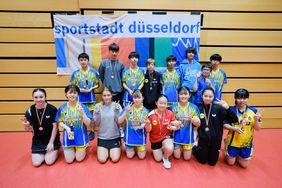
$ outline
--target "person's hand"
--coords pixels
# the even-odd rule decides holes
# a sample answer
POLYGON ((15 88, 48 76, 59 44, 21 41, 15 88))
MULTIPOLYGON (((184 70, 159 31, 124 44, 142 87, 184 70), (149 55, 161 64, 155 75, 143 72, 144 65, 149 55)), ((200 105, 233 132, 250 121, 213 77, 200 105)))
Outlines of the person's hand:
POLYGON ((196 76, 197 81, 201 76, 203 74, 200 72, 198 72, 196 76))
POLYGON ((86 89, 80 89, 81 94, 82 93, 85 93, 90 92, 86 89))
POLYGON ((256 115, 255 113, 254 118, 255 122, 260 121, 261 121, 262 116, 261 113, 262 111, 259 109, 258 108, 256 115))
POLYGON ((126 114, 128 114, 132 108, 132 104, 134 103, 130 102, 129 101, 128 106, 127 104, 125 111, 126 109, 125 113, 126 111, 126 114))
POLYGON ((133 91, 131 90, 129 90, 129 94, 132 96, 133 95, 133 91))
POLYGON ((54 149, 54 144, 52 143, 48 143, 47 148, 46 146, 46 151, 49 152, 53 151, 54 149))
POLYGON ((212 85, 211 80, 208 78, 205 79, 206 83, 208 83, 208 84, 211 88, 212 85))
POLYGON ((199 124, 200 122, 199 118, 197 118, 196 116, 192 118, 191 121, 192 124, 195 125, 199 124))
POLYGON ((115 110, 113 111, 118 112, 119 112, 120 108, 119 101, 115 102, 114 101, 115 106, 115 110))
POLYGON ((27 131, 31 130, 30 123, 26 118, 27 117, 24 117, 21 119, 22 123, 23 126, 25 131, 27 131))
POLYGON ((243 134, 244 132, 244 130, 242 128, 238 127, 234 127, 233 131, 238 132, 236 133, 243 134))
POLYGON ((221 100, 217 103, 220 105, 225 109, 228 109, 229 107, 228 103, 225 101, 221 100))
POLYGON ((96 105, 98 106, 95 107, 95 113, 96 115, 100 115, 101 113, 101 112, 103 105, 100 103, 96 105))
POLYGON ((82 104, 79 104, 78 111, 82 117, 84 114, 84 110, 82 106, 80 105, 82 104))

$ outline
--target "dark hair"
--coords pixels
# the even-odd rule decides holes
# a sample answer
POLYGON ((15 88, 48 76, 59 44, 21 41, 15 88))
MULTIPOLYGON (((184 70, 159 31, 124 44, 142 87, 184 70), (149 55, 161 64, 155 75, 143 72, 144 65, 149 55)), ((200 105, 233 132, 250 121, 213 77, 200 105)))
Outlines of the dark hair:
POLYGON ((201 68, 201 71, 205 68, 211 69, 209 70, 212 71, 212 66, 209 64, 203 64, 201 68))
POLYGON ((176 57, 173 55, 171 55, 166 58, 166 62, 172 61, 176 61, 176 57))
POLYGON ((133 51, 134 52, 130 52, 130 54, 128 56, 129 59, 134 58, 140 59, 139 58, 139 54, 137 52, 133 51))
POLYGON ((157 97, 156 102, 161 98, 164 97, 168 100, 168 97, 164 94, 160 94, 158 98, 157 97))
POLYGON ((109 45, 109 51, 118 52, 119 50, 119 48, 118 44, 114 43, 113 43, 109 45))
POLYGON ((188 87, 186 86, 182 86, 178 88, 178 94, 183 90, 188 91, 189 95, 190 93, 190 91, 188 87))
POLYGON ((66 86, 65 91, 64 89, 65 93, 66 93, 71 90, 73 90, 77 92, 79 95, 80 91, 80 90, 78 86, 73 84, 69 84, 71 85, 66 86))
POLYGON ((134 90, 132 94, 132 98, 141 97, 139 96, 143 97, 143 95, 141 91, 142 90, 137 89, 135 90, 134 90))
POLYGON ((188 47, 185 53, 187 57, 187 54, 191 52, 195 55, 197 54, 197 50, 193 47, 189 47, 189 49, 188 47))
POLYGON ((241 88, 239 90, 238 88, 235 92, 234 97, 235 99, 240 98, 249 98, 249 94, 248 90, 241 88))
POLYGON ((212 91, 212 92, 215 96, 215 92, 213 88, 209 87, 207 88, 206 88, 202 91, 201 96, 203 96, 204 92, 209 90, 212 91))
POLYGON ((82 53, 78 55, 78 60, 81 58, 86 58, 89 62, 89 55, 86 53, 82 53))
POLYGON ((32 91, 32 96, 33 96, 35 92, 39 91, 43 93, 45 97, 47 97, 46 90, 41 88, 37 88, 32 91))
POLYGON ((220 54, 214 54, 210 56, 210 61, 212 61, 212 60, 221 62, 222 60, 222 58, 220 54))

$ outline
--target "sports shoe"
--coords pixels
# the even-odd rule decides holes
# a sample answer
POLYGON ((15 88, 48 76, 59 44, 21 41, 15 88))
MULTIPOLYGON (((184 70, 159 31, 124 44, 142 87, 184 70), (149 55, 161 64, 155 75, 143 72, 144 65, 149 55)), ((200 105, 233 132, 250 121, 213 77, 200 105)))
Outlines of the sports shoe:
POLYGON ((94 131, 90 131, 89 134, 89 139, 90 141, 94 140, 95 136, 95 135, 94 131))
POLYGON ((171 168, 171 161, 170 163, 169 159, 164 156, 162 157, 163 163, 164 168, 169 169, 171 168))

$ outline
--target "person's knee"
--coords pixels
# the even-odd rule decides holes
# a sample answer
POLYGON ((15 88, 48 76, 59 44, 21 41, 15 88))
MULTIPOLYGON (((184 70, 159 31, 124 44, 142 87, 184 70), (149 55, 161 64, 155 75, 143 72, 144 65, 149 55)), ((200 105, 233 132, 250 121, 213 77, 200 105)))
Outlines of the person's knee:
POLYGON ((127 158, 131 158, 130 159, 134 157, 135 153, 133 150, 129 150, 125 152, 127 153, 126 154, 127 158))
POLYGON ((236 158, 231 157, 233 158, 227 156, 226 159, 227 164, 231 166, 233 166, 235 164, 236 160, 236 158))
POLYGON ((107 162, 107 157, 103 157, 99 156, 101 157, 97 156, 99 157, 97 158, 99 162, 103 164, 107 162))
POLYGON ((115 163, 119 161, 120 157, 120 155, 113 155, 115 156, 111 156, 111 161, 115 163))
POLYGON ((244 159, 240 159, 238 162, 241 167, 243 168, 247 168, 249 164, 249 161, 244 159))
POLYGON ((138 152, 138 158, 141 159, 145 159, 146 155, 146 151, 142 151, 144 152, 138 152))
POLYGON ((191 158, 191 154, 189 155, 184 155, 183 159, 184 157, 184 160, 189 161, 191 158))
POLYGON ((34 167, 38 167, 42 165, 41 164, 44 162, 42 161, 32 161, 32 163, 34 167))
POLYGON ((45 158, 45 162, 48 166, 49 164, 49 166, 54 164, 56 160, 56 158, 45 158))
POLYGON ((80 162, 84 160, 85 159, 85 155, 81 156, 76 156, 76 161, 80 162))
POLYGON ((175 159, 180 159, 181 157, 181 155, 180 151, 176 150, 175 149, 173 155, 175 159))

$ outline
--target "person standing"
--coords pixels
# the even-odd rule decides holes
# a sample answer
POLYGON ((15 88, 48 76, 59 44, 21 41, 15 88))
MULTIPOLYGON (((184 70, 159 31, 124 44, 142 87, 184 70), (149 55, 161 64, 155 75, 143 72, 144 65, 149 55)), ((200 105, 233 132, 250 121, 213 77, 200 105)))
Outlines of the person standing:
POLYGON ((113 93, 113 101, 118 102, 122 105, 123 94, 122 77, 122 73, 124 69, 124 64, 118 59, 119 47, 116 43, 113 43, 109 45, 109 58, 102 61, 98 69, 101 81, 102 81, 104 88, 106 88, 110 89, 113 93))

